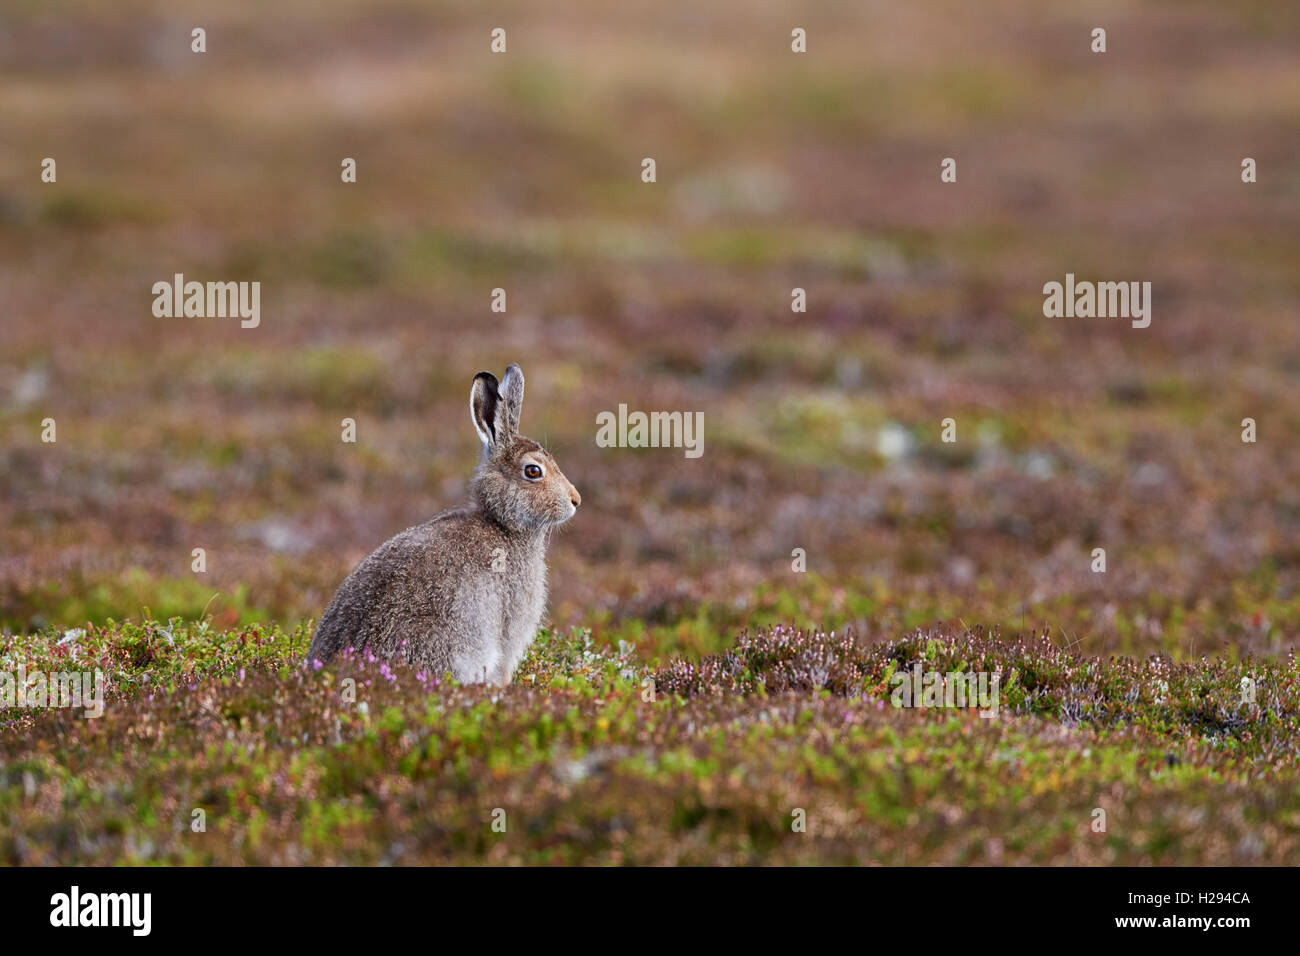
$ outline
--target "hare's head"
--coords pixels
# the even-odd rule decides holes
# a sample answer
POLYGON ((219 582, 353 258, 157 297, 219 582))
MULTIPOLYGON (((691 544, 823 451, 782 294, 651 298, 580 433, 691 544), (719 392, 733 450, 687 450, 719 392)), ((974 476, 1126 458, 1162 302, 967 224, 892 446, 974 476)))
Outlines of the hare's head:
POLYGON ((514 531, 536 530, 562 523, 574 515, 581 499, 577 490, 567 479, 553 458, 539 443, 518 434, 524 390, 524 378, 519 365, 511 364, 500 382, 489 372, 480 372, 475 376, 471 390, 471 419, 483 445, 482 459, 472 481, 472 494, 482 510, 503 526, 514 531))

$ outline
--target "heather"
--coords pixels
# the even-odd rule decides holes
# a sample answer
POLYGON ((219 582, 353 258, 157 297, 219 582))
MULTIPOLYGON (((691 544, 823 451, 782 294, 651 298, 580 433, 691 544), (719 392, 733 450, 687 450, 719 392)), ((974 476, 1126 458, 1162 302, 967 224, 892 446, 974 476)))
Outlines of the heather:
POLYGON ((147 864, 718 863, 1297 863, 1297 748, 1300 696, 1296 663, 1096 659, 1068 652, 1044 636, 1023 641, 938 628, 881 643, 784 627, 739 635, 732 649, 696 662, 645 662, 632 646, 603 647, 586 632, 544 633, 509 688, 469 686, 355 655, 321 669, 302 663, 307 633, 259 625, 225 632, 178 623, 113 626, 31 645, 27 665, 54 668, 70 657, 114 674, 105 715, 94 721, 65 710, 3 714, 0 860, 12 864, 67 862, 147 864), (938 669, 991 668, 1007 686, 996 720, 969 710, 894 708, 889 697, 889 674, 916 661, 938 669), (1240 705, 1239 678, 1246 673, 1258 682, 1257 704, 1240 705), (1104 834, 1091 829, 1098 807, 1107 814, 1104 834), (192 829, 195 809, 205 812, 204 832, 192 829), (791 827, 796 810, 806 815, 802 833, 791 827), (504 810, 504 833, 491 825, 504 810))

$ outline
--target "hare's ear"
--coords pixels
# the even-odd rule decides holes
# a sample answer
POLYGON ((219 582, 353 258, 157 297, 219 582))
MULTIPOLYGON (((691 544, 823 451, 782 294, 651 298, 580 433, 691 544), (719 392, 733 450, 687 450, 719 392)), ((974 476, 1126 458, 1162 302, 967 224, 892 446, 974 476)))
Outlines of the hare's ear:
POLYGON ((510 364, 500 384, 499 393, 503 404, 505 433, 512 437, 518 434, 524 391, 524 376, 518 364, 510 364))
POLYGON ((503 404, 500 399, 498 380, 490 372, 479 372, 474 378, 471 389, 470 404, 472 423, 482 442, 485 450, 490 451, 498 446, 498 422, 503 404))

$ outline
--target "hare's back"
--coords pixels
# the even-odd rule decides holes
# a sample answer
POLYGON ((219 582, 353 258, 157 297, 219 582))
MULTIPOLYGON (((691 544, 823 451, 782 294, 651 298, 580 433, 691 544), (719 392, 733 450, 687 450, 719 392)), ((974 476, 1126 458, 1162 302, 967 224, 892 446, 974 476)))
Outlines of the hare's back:
POLYGON ((442 512, 425 523, 407 529, 392 538, 374 552, 354 571, 354 575, 363 579, 375 606, 386 604, 427 612, 430 602, 439 605, 447 603, 436 599, 440 595, 449 596, 457 590, 466 571, 479 563, 476 556, 481 549, 482 528, 476 514, 467 510, 442 512))
POLYGON ((438 619, 451 607, 468 571, 479 563, 477 556, 482 549, 483 529, 476 513, 466 510, 445 511, 426 522, 395 535, 366 557, 343 582, 321 619, 308 655, 326 660, 347 647, 359 648, 384 643, 383 637, 406 621, 438 619))

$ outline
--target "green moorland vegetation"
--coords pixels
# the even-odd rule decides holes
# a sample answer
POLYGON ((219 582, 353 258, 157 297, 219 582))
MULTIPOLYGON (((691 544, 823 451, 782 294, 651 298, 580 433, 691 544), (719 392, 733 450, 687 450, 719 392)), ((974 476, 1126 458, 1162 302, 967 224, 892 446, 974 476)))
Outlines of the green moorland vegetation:
POLYGON ((1287 863, 1300 862, 1297 744, 1300 739, 1300 673, 1295 662, 1090 658, 1067 652, 1045 635, 1016 641, 978 632, 923 630, 894 641, 860 643, 851 636, 777 628, 742 634, 727 653, 648 664, 628 645, 608 649, 581 631, 542 635, 509 689, 470 687, 356 656, 322 669, 302 664, 307 634, 256 624, 224 632, 176 622, 110 626, 27 644, 29 669, 99 668, 115 676, 99 719, 72 710, 8 711, 0 749, 0 861, 11 863, 325 864, 508 863, 740 864, 747 863, 1287 863), (982 718, 977 708, 895 708, 892 674, 919 666, 945 673, 983 670, 1001 677, 998 714, 982 718), (1255 702, 1241 703, 1241 675, 1256 681, 1255 702))

